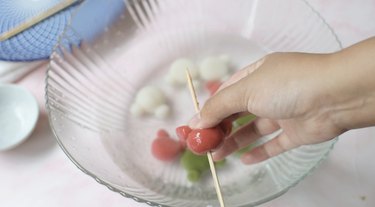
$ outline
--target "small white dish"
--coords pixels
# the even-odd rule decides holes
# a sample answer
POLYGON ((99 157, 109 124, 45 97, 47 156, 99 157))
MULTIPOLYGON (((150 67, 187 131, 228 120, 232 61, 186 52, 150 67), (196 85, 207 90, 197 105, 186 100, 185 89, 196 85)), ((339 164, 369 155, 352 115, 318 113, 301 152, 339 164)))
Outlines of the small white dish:
POLYGON ((32 94, 28 91, 22 87, 15 85, 0 85, 0 151, 12 149, 23 142, 23 141, 27 139, 34 129, 38 119, 39 113, 39 109, 36 100, 32 94))

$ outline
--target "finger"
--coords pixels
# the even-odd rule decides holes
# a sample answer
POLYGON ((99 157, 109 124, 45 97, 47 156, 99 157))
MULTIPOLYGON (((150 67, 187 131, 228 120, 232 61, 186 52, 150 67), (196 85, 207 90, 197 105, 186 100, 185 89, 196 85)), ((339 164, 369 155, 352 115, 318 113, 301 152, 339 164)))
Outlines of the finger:
POLYGON ((240 117, 244 117, 249 115, 251 113, 247 112, 241 112, 239 113, 238 113, 231 115, 220 122, 217 126, 218 126, 223 130, 225 137, 229 136, 233 131, 234 126, 233 125, 234 121, 238 120, 240 117))
MULTIPOLYGON (((240 81, 249 74, 258 68, 264 63, 265 57, 243 69, 234 74, 228 81, 224 82, 211 98, 206 103, 203 108, 203 113, 207 112, 207 116, 218 110, 220 111, 220 99, 223 101, 223 105, 221 108, 225 110, 224 106, 230 109, 230 104, 233 105, 232 109, 233 113, 242 111, 247 111, 246 109, 247 107, 246 98, 241 103, 237 103, 237 101, 238 97, 240 99, 244 99, 244 96, 239 95, 242 94, 246 88, 246 85, 242 87, 240 81), (236 87, 242 89, 236 92, 236 87), (231 89, 223 92, 222 91, 227 88, 231 89), (211 111, 211 107, 219 107, 212 110, 211 111), (237 98, 234 100, 229 97, 237 98)), ((205 120, 201 121, 201 116, 202 112, 194 116, 189 123, 190 128, 205 128, 213 126, 218 123, 223 119, 227 116, 231 115, 231 110, 228 111, 223 111, 222 110, 223 114, 218 114, 215 121, 215 117, 210 117, 213 119, 205 120)))
POLYGON ((253 122, 241 128, 228 137, 224 142, 224 143, 218 150, 213 153, 214 160, 221 160, 230 154, 249 145, 261 137, 273 133, 281 127, 274 121, 269 119, 259 118, 253 122))
MULTIPOLYGON (((250 113, 246 111, 242 112, 235 113, 230 115, 221 121, 223 121, 232 122, 241 117, 249 115, 250 113)), ((190 128, 196 128, 198 127, 193 127, 197 124, 196 122, 200 121, 200 114, 196 114, 190 121, 189 124, 190 128)))
POLYGON ((241 112, 247 111, 249 86, 247 86, 245 79, 243 79, 227 87, 208 99, 202 108, 199 114, 193 117, 193 118, 189 123, 190 128, 207 128, 212 127, 220 123, 224 119, 234 114, 241 112))
POLYGON ((227 117, 225 120, 233 122, 234 121, 241 117, 246 116, 250 114, 250 112, 244 111, 245 112, 241 112, 233 114, 227 117))
POLYGON ((240 70, 235 73, 226 81, 222 84, 216 92, 216 93, 221 90, 231 85, 236 82, 237 82, 245 77, 260 67, 264 62, 265 58, 263 56, 263 58, 248 66, 240 70))
POLYGON ((295 143, 290 140, 288 136, 284 133, 282 133, 275 138, 267 142, 266 143, 255 148, 249 152, 245 153, 241 158, 242 162, 246 164, 254 164, 263 161, 287 151, 297 147, 301 145, 295 143))

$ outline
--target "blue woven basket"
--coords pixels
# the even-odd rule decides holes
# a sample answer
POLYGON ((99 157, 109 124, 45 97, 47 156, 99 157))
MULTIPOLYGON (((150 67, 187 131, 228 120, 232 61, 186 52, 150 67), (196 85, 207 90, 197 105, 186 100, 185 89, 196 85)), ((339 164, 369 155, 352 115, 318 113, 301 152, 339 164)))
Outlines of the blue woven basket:
MULTIPOLYGON (((80 18, 80 21, 74 21, 72 25, 73 29, 86 36, 82 36, 85 40, 93 38, 101 32, 105 26, 111 23, 117 17, 120 12, 124 8, 124 4, 122 0, 86 0, 79 6, 78 4, 66 9, 51 17, 43 21, 31 28, 5 41, 0 42, 0 60, 13 61, 28 61, 48 58, 57 42, 59 37, 63 32, 66 26, 70 21, 71 16, 78 7, 79 10, 74 18, 80 18)), ((0 0, 0 33, 7 31, 17 25, 47 9, 48 9, 62 1, 62 0, 0 0)), ((79 43, 80 40, 75 35, 71 35, 71 39, 72 43, 79 43)))

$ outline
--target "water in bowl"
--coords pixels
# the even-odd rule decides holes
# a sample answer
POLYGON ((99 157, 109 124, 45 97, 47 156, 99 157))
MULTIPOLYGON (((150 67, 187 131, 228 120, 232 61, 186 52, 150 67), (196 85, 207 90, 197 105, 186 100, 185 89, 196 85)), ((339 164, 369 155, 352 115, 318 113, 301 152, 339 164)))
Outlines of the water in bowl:
MULTIPOLYGON (((210 33, 205 33, 203 37, 191 31, 185 31, 184 36, 176 31, 166 31, 153 35, 139 35, 143 39, 137 39, 137 44, 120 45, 114 48, 117 54, 111 56, 112 67, 118 71, 125 70, 122 77, 127 87, 115 96, 123 96, 122 110, 120 113, 123 118, 123 131, 116 135, 112 133, 110 140, 105 134, 102 140, 113 160, 124 172, 145 188, 157 193, 161 196, 179 200, 187 200, 194 196, 198 203, 216 201, 216 196, 212 179, 209 172, 205 174, 200 182, 194 184, 187 180, 185 171, 180 165, 178 160, 172 163, 164 163, 157 160, 151 154, 150 147, 158 129, 165 129, 176 138, 174 131, 177 126, 184 124, 193 116, 194 112, 193 104, 187 87, 173 87, 165 82, 165 77, 170 65, 176 58, 187 57, 195 61, 198 65, 203 58, 210 56, 227 55, 230 60, 230 68, 232 73, 257 60, 265 55, 267 51, 256 44, 241 36, 228 33, 219 34, 214 32, 210 33), (166 120, 159 120, 153 117, 146 117, 138 118, 131 115, 129 111, 130 106, 138 90, 145 85, 155 85, 159 87, 165 92, 172 110, 172 116, 166 120), (165 48, 160 48, 160 44, 167 35, 171 39, 181 39, 165 48), (186 36, 186 41, 180 40, 186 36), (131 160, 127 157, 137 157, 131 160)), ((241 198, 241 188, 253 189, 254 200, 268 190, 259 188, 261 182, 267 182, 269 187, 276 184, 267 171, 267 166, 262 164, 247 166, 241 163, 238 156, 229 156, 224 167, 217 170, 225 196, 229 196, 233 199, 241 198)), ((201 106, 208 97, 208 93, 200 87, 197 92, 201 106)), ((99 44, 108 44, 108 41, 103 40, 99 44)))

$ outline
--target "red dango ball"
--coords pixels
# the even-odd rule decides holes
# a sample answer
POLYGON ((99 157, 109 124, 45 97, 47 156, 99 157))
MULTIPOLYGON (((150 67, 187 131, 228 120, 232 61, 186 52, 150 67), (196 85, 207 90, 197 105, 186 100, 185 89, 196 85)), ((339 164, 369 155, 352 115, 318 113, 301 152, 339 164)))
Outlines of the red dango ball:
POLYGON ((157 136, 156 138, 152 143, 151 147, 151 151, 154 157, 159 160, 164 161, 172 161, 178 157, 183 150, 183 148, 179 142, 171 138, 168 133, 164 130, 160 130, 157 132, 157 136))
POLYGON ((216 93, 216 92, 220 87, 222 83, 223 82, 221 82, 217 80, 213 81, 208 81, 205 85, 205 87, 208 91, 211 96, 216 93))
POLYGON ((176 130, 177 137, 179 138, 180 142, 183 147, 186 147, 186 140, 188 136, 188 135, 192 130, 189 126, 183 125, 184 126, 177 127, 176 130))
POLYGON ((212 127, 214 128, 196 129, 192 130, 188 135, 188 137, 186 141, 187 145, 188 148, 193 152, 197 154, 203 154, 215 149, 219 147, 222 142, 223 144, 223 142, 225 135, 222 129, 218 127, 212 127))

